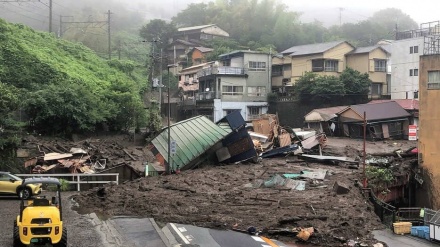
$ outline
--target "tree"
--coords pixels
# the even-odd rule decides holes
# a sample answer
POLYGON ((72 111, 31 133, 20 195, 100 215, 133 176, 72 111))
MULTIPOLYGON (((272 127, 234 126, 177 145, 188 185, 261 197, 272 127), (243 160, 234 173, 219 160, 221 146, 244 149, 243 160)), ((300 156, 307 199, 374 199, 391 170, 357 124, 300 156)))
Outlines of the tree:
POLYGON ((353 95, 357 96, 366 95, 369 93, 369 89, 371 85, 372 81, 369 79, 369 75, 366 73, 361 74, 360 72, 351 68, 346 68, 341 74, 339 78, 339 79, 342 83, 343 84, 345 89, 345 93, 349 95, 353 95))
POLYGON ((294 86, 294 91, 299 99, 304 101, 305 100, 309 99, 312 95, 312 91, 314 90, 315 82, 319 76, 315 73, 311 72, 307 72, 297 80, 294 86))
POLYGON ((154 42, 157 46, 160 50, 160 48, 164 49, 168 46, 168 42, 173 36, 177 31, 177 28, 171 23, 167 23, 166 21, 159 19, 156 19, 152 20, 147 24, 142 27, 139 32, 140 37, 144 39, 148 42, 154 42))
POLYGON ((334 76, 328 76, 324 75, 326 76, 319 76, 316 80, 314 84, 312 89, 311 94, 322 99, 327 100, 339 98, 345 95, 345 90, 344 85, 338 77, 334 76))
POLYGON ((401 31, 415 29, 419 26, 409 15, 405 14, 402 10, 395 8, 389 8, 383 9, 378 11, 373 14, 374 15, 367 20, 371 22, 379 24, 383 28, 384 28, 387 33, 391 33, 393 34, 397 31, 401 31))

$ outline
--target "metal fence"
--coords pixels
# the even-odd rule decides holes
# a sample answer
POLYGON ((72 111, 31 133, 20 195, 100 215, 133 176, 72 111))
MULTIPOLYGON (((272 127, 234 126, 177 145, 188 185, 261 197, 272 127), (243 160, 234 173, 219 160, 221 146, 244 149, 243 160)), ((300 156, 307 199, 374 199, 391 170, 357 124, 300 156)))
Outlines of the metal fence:
POLYGON ((109 173, 89 174, 78 173, 74 174, 15 174, 16 176, 24 178, 35 177, 47 177, 62 178, 68 180, 68 183, 76 185, 77 189, 77 191, 81 191, 81 184, 106 184, 112 182, 119 184, 119 173, 109 173), (116 179, 112 180, 102 180, 106 178, 104 177, 113 177, 116 179))
POLYGON ((391 228, 396 219, 396 208, 393 206, 377 198, 373 191, 371 189, 367 188, 368 189, 362 189, 364 190, 364 194, 368 194, 368 196, 374 207, 374 211, 379 218, 380 218, 382 223, 390 227, 391 228))

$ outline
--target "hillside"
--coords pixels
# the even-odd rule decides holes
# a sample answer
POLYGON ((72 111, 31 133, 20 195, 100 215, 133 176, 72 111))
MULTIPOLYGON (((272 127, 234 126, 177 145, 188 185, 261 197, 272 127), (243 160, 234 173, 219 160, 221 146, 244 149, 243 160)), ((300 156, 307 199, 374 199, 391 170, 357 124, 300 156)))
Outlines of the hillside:
POLYGON ((141 98, 141 94, 147 87, 141 83, 141 79, 145 85, 145 69, 131 61, 117 60, 108 61, 101 58, 90 49, 81 44, 58 39, 54 35, 43 32, 39 32, 20 24, 11 24, 1 19, 0 21, 0 83, 18 95, 19 101, 10 111, 19 110, 31 123, 32 131, 54 134, 67 134, 94 130, 103 128, 117 130, 130 128, 136 121, 136 127, 145 126, 146 120, 141 98))

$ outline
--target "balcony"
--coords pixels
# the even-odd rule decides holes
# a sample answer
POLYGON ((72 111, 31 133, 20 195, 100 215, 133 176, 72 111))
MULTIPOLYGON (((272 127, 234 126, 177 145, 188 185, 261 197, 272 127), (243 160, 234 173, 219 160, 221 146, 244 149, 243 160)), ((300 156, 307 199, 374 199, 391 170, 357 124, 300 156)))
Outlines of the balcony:
POLYGON ((198 72, 198 77, 213 75, 244 75, 246 74, 246 70, 245 68, 237 67, 219 66, 221 67, 212 67, 206 68, 198 72))
POLYGON ((213 100, 215 97, 215 92, 200 92, 196 94, 196 100, 213 100))

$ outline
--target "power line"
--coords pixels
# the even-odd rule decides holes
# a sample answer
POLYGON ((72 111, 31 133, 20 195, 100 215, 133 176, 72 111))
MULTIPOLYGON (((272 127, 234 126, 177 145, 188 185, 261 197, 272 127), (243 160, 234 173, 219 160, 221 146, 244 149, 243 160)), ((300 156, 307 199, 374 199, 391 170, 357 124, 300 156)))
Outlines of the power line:
POLYGON ((39 19, 35 18, 25 15, 22 14, 18 12, 5 7, 5 9, 13 13, 29 19, 41 22, 41 23, 45 23, 47 21, 39 19))

